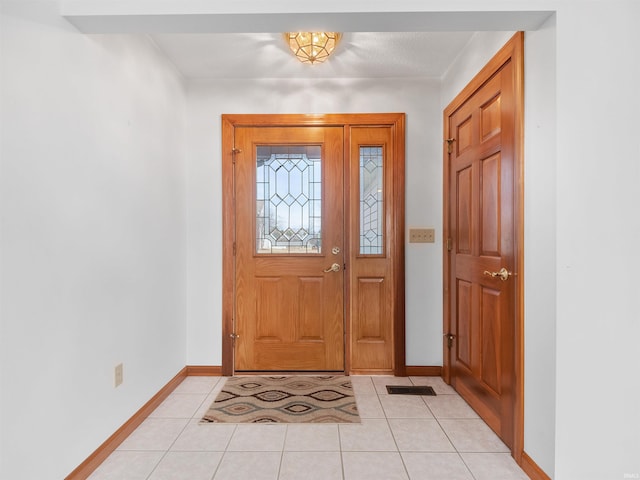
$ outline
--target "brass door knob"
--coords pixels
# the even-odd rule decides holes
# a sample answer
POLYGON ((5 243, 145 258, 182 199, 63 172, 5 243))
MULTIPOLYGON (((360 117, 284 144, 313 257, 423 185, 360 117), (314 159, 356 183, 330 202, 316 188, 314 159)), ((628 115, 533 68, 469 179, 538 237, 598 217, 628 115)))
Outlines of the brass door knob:
POLYGON ((337 272, 341 270, 341 268, 339 264, 337 263, 333 263, 332 266, 327 269, 324 270, 325 273, 333 272, 337 272))
POLYGON ((489 276, 493 278, 499 277, 498 278, 503 281, 507 281, 509 277, 513 275, 511 271, 510 273, 506 268, 502 267, 498 272, 490 272, 486 270, 482 273, 486 276, 489 276))

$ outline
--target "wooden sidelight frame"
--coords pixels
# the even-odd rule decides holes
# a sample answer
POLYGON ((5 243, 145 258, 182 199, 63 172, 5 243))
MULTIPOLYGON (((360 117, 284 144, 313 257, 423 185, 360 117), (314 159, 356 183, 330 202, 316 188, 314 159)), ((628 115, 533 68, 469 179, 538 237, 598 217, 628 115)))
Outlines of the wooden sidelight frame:
MULTIPOLYGON (((395 207, 392 218, 386 218, 391 224, 391 259, 394 269, 392 295, 393 373, 397 376, 406 376, 405 341, 405 281, 404 262, 405 176, 405 115, 401 113, 376 113, 368 114, 222 114, 222 173, 223 245, 222 268, 223 272, 222 295, 222 375, 234 375, 234 346, 235 272, 234 244, 235 240, 235 196, 234 173, 235 127, 271 127, 338 126, 344 128, 344 158, 349 159, 351 140, 350 132, 353 127, 386 127, 391 128, 394 160, 391 193, 395 207)), ((349 306, 349 281, 345 285, 345 373, 351 373, 351 348, 349 306)), ((349 226, 354 221, 349 208, 345 204, 345 236, 348 236, 349 226)), ((349 162, 344 161, 345 185, 351 185, 349 162)), ((346 258, 350 257, 348 237, 345 245, 346 258)))
POLYGON ((522 466, 524 449, 524 32, 517 32, 455 98, 443 112, 444 139, 443 160, 443 182, 444 186, 443 211, 443 325, 445 336, 443 340, 443 378, 449 384, 451 380, 451 367, 452 361, 446 335, 451 331, 450 291, 451 271, 451 258, 448 246, 451 235, 452 227, 449 223, 450 197, 449 153, 447 140, 453 136, 449 129, 449 117, 459 108, 508 61, 513 63, 514 115, 513 150, 514 160, 514 192, 513 203, 514 225, 513 231, 514 245, 515 284, 514 303, 514 366, 513 435, 512 456, 522 466))

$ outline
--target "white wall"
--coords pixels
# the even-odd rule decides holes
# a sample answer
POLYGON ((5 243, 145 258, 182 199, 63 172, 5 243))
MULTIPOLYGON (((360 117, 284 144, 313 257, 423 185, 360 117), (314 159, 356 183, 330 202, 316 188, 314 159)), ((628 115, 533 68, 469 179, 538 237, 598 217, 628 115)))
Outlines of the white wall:
POLYGON ((556 168, 558 160, 556 153, 556 26, 554 16, 539 29, 525 34, 525 122, 524 210, 525 233, 524 237, 525 327, 525 375, 524 382, 525 392, 524 415, 525 427, 524 438, 525 450, 547 474, 553 476, 555 461, 554 447, 556 382, 555 368, 556 362, 556 280, 553 274, 556 268, 556 168))
POLYGON ((454 60, 441 80, 441 110, 444 110, 447 106, 455 97, 486 64, 492 57, 513 35, 513 31, 496 32, 476 32, 469 41, 466 46, 454 60))
POLYGON ((441 201, 442 196, 441 123, 439 80, 377 79, 320 79, 316 80, 264 79, 262 80, 190 81, 188 92, 189 171, 188 175, 189 251, 188 364, 220 365, 221 361, 221 196, 220 192, 221 178, 220 114, 225 113, 293 113, 406 112, 407 226, 435 226, 438 232, 436 244, 407 245, 406 256, 407 313, 407 364, 412 365, 441 365, 442 318, 441 201))
POLYGON ((0 422, 2 461, 0 479, 57 479, 64 478, 186 364, 186 251, 184 129, 184 90, 179 76, 145 37, 82 36, 57 15, 57 2, 2 1, 2 127, 1 154, 2 256, 1 323, 2 405, 0 422), (113 388, 113 368, 124 361, 124 385, 113 388))
POLYGON ((556 243, 557 247, 556 456, 556 479, 617 479, 629 474, 640 475, 640 294, 638 240, 640 236, 640 96, 637 89, 640 84, 640 30, 636 27, 640 14, 640 3, 634 0, 575 2, 567 0, 559 10, 557 17, 557 206, 556 243))

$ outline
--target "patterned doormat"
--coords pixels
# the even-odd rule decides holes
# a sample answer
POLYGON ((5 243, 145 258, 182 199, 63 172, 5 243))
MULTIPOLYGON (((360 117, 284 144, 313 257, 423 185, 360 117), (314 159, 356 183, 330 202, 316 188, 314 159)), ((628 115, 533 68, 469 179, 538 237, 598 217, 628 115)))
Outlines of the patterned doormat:
POLYGON ((244 377, 240 376, 228 378, 223 388, 202 419, 200 423, 358 423, 360 419, 351 382, 346 376, 258 376, 244 377))

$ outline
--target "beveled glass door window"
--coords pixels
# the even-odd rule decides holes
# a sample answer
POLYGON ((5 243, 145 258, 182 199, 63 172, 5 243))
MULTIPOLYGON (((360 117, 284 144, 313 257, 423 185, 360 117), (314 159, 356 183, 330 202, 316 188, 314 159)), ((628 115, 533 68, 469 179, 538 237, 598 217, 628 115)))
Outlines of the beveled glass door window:
POLYGON ((322 172, 321 147, 317 145, 283 146, 266 145, 257 147, 256 182, 256 254, 320 254, 322 250, 322 172))
POLYGON ((359 170, 360 192, 360 232, 359 255, 383 255, 384 243, 384 188, 383 181, 384 165, 383 150, 382 146, 360 146, 360 166, 359 170))

